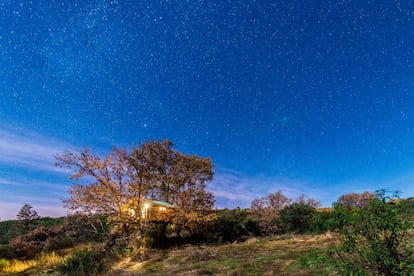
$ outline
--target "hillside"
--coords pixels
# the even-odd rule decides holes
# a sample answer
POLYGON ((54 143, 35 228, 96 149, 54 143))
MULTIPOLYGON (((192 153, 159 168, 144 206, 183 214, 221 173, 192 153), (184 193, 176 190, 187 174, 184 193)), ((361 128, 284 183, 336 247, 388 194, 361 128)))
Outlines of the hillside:
MULTIPOLYGON (((153 251, 149 253, 148 260, 142 261, 134 261, 129 258, 123 259, 112 267, 112 271, 107 275, 293 275, 315 275, 316 271, 306 265, 307 259, 316 253, 324 251, 328 246, 334 245, 338 238, 329 233, 320 235, 288 235, 271 238, 252 238, 243 243, 237 243, 222 245, 202 245, 198 246, 190 245, 181 248, 170 250, 153 251)), ((326 263, 326 267, 320 267, 327 273, 331 268, 326 263)))

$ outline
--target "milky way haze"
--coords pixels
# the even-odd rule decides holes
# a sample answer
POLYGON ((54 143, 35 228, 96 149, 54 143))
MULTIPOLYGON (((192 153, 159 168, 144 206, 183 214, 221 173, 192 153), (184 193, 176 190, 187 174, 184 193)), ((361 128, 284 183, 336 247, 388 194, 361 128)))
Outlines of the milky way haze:
POLYGON ((61 215, 65 213, 61 206, 71 182, 67 177, 69 173, 54 167, 54 155, 68 149, 77 150, 88 146, 100 154, 108 153, 113 145, 129 147, 133 143, 167 138, 173 141, 176 149, 185 153, 211 157, 215 165, 215 179, 208 188, 215 193, 218 207, 248 207, 253 199, 281 189, 292 198, 303 192, 321 201, 328 206, 342 194, 382 188, 403 191, 402 197, 413 196, 414 164, 414 5, 412 1, 307 1, 205 1, 41 1, 2 1, 0 8, 0 213, 1 219, 14 218, 22 204, 29 203, 42 215, 61 215))

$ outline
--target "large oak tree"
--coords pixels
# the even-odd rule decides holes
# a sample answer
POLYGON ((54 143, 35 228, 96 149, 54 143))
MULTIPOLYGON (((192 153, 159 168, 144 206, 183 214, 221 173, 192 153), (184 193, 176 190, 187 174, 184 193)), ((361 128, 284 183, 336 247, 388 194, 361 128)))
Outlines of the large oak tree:
POLYGON ((182 230, 188 230, 193 233, 197 231, 200 227, 213 221, 216 217, 209 212, 214 206, 214 197, 212 193, 206 191, 206 182, 213 180, 213 164, 209 158, 203 158, 196 155, 186 155, 177 151, 172 149, 173 143, 167 140, 160 142, 144 142, 139 148, 134 147, 129 158, 129 163, 134 176, 138 177, 139 181, 134 182, 135 194, 143 194, 149 198, 169 202, 175 206, 170 218, 172 222, 176 225, 178 232, 182 230))
POLYGON ((196 155, 187 155, 174 150, 172 142, 165 140, 161 142, 155 141, 142 143, 140 147, 134 146, 130 153, 125 149, 119 149, 115 147, 109 155, 103 157, 93 154, 88 148, 79 153, 65 152, 56 156, 57 166, 68 168, 72 170, 70 177, 76 181, 69 191, 70 197, 65 202, 66 207, 84 212, 97 212, 111 215, 113 219, 126 225, 133 223, 140 222, 141 216, 132 216, 125 210, 125 206, 133 206, 136 210, 140 210, 144 198, 169 202, 175 206, 170 219, 180 229, 186 229, 193 231, 201 224, 215 218, 209 212, 214 205, 214 196, 206 190, 206 183, 213 178, 213 164, 209 158, 203 158, 196 155))

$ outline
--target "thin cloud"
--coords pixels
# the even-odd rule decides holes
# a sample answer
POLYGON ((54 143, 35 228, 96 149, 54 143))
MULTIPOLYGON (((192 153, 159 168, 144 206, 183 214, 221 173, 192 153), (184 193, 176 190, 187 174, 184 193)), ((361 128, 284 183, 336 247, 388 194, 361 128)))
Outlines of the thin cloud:
POLYGON ((233 208, 237 206, 244 208, 249 207, 251 202, 256 198, 258 198, 280 190, 289 197, 295 198, 304 193, 312 197, 317 194, 310 184, 301 180, 295 180, 278 177, 256 176, 257 177, 247 176, 235 171, 227 170, 223 170, 216 173, 214 181, 209 185, 209 189, 215 196, 217 201, 216 206, 219 208, 233 208))
POLYGON ((36 204, 36 202, 32 203, 31 202, 27 203, 27 202, 18 203, 0 202, 0 208, 2 211, 0 217, 1 221, 7 220, 11 220, 15 219, 18 213, 24 204, 28 204, 32 205, 33 209, 37 212, 39 216, 44 217, 59 217, 64 216, 68 213, 67 210, 62 207, 62 204, 58 205, 59 204, 36 204))
POLYGON ((334 183, 319 183, 305 180, 266 176, 246 176, 239 172, 230 170, 222 170, 216 173, 215 178, 209 186, 209 190, 216 196, 216 208, 234 208, 238 206, 244 208, 249 207, 252 200, 280 190, 288 197, 295 199, 302 194, 304 194, 321 202, 323 206, 331 206, 341 195, 354 192, 359 193, 366 191, 370 191, 374 192, 380 189, 384 189, 391 192, 397 191, 401 191, 401 197, 405 198, 414 196, 414 187, 410 184, 414 182, 414 171, 405 175, 386 180, 381 180, 353 179, 342 182, 334 183))
POLYGON ((67 191, 69 187, 68 184, 60 184, 57 180, 56 182, 44 181, 38 179, 32 178, 17 177, 13 176, 13 180, 6 178, 0 178, 0 188, 3 184, 4 186, 25 187, 34 187, 39 190, 40 189, 47 189, 49 193, 50 192, 53 191, 61 193, 67 191))
POLYGON ((54 156, 58 153, 63 152, 65 149, 72 148, 72 146, 57 140, 37 134, 37 133, 21 129, 14 129, 4 125, 0 125, 0 164, 7 166, 11 166, 19 168, 27 168, 44 171, 61 172, 66 174, 66 171, 53 165, 55 161, 54 156))
POLYGON ((17 213, 23 205, 27 203, 37 207, 40 215, 45 216, 50 216, 63 215, 62 198, 66 197, 69 186, 68 179, 68 170, 55 167, 55 155, 62 152, 67 149, 73 149, 74 147, 67 143, 23 128, 13 127, 0 122, 0 219, 14 219, 17 213))
POLYGON ((4 178, 0 178, 0 185, 17 186, 24 186, 24 184, 21 184, 23 183, 17 181, 4 178))

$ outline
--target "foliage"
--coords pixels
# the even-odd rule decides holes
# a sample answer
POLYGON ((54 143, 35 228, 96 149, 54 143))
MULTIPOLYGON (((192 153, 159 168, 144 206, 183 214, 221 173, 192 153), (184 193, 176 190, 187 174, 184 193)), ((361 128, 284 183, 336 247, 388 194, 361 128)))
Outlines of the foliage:
POLYGON ((40 217, 30 204, 24 204, 20 210, 17 215, 17 219, 19 226, 20 226, 25 230, 29 230, 34 228, 35 227, 35 223, 40 217))
POLYGON ((284 196, 280 190, 265 197, 253 200, 251 204, 251 208, 259 220, 259 225, 263 234, 274 234, 282 232, 282 227, 280 223, 280 213, 291 201, 291 199, 284 196))
POLYGON ((13 251, 9 246, 8 244, 0 244, 0 258, 3 258, 10 259, 14 257, 15 257, 15 255, 13 251))
POLYGON ((298 203, 303 205, 307 205, 313 208, 317 208, 321 206, 321 202, 320 202, 315 199, 311 198, 304 194, 301 194, 295 201, 295 203, 298 203))
POLYGON ((257 219, 253 218, 251 210, 247 209, 242 209, 238 208, 233 210, 226 209, 218 211, 218 219, 215 221, 213 229, 210 231, 211 239, 216 240, 220 242, 245 240, 249 237, 259 235, 260 231, 258 224, 257 219))
POLYGON ((173 143, 167 140, 160 142, 143 143, 140 148, 134 147, 128 160, 135 179, 140 180, 134 182, 130 189, 134 196, 135 200, 139 200, 142 196, 171 203, 176 206, 170 216, 169 222, 174 223, 179 234, 183 230, 196 234, 203 230, 203 227, 212 223, 216 217, 208 212, 213 208, 215 200, 213 194, 206 191, 206 182, 211 181, 213 177, 213 164, 209 158, 203 158, 196 155, 186 155, 172 149, 173 143))
POLYGON ((74 238, 81 242, 94 241, 102 241, 108 236, 109 232, 109 226, 107 221, 107 217, 102 215, 97 214, 93 215, 87 215, 79 213, 75 213, 66 217, 63 224, 59 227, 54 229, 59 232, 61 237, 62 236, 74 238))
MULTIPOLYGON (((8 244, 9 241, 19 235, 28 233, 31 229, 25 229, 27 230, 22 229, 16 220, 10 220, 6 221, 0 221, 0 244, 8 244)), ((48 229, 51 229, 64 223, 64 217, 59 218, 41 217, 35 221, 35 225, 32 227, 40 227, 42 226, 48 229)))
POLYGON ((50 217, 42 217, 36 220, 36 227, 38 227, 42 226, 46 228, 51 229, 54 227, 61 225, 64 223, 65 217, 54 218, 50 217))
POLYGON ((70 179, 78 180, 81 178, 86 178, 93 179, 93 182, 86 185, 79 183, 73 185, 70 190, 70 198, 64 201, 66 207, 73 210, 80 210, 89 214, 95 213, 114 214, 116 219, 121 220, 127 215, 122 212, 122 208, 128 201, 128 186, 130 182, 128 175, 126 158, 127 154, 126 150, 114 147, 109 155, 102 158, 91 153, 89 149, 85 149, 78 154, 70 152, 66 152, 56 157, 57 161, 56 165, 73 170, 73 174, 70 175, 70 179))
POLYGON ((44 249, 47 240, 51 234, 51 231, 44 227, 39 227, 30 232, 26 234, 20 235, 16 237, 9 241, 9 246, 18 256, 22 256, 30 258, 33 258, 44 249))
POLYGON ((310 226, 310 232, 317 233, 324 233, 328 231, 334 231, 336 228, 337 224, 333 208, 323 208, 321 209, 316 209, 316 211, 313 215, 312 220, 312 222, 310 226))
POLYGON ((283 209, 280 213, 280 223, 285 231, 289 232, 293 232, 304 233, 310 230, 312 224, 313 218, 316 212, 316 209, 310 205, 300 201, 301 202, 296 202, 291 204, 283 209))
POLYGON ((143 231, 146 221, 139 215, 131 215, 127 208, 133 208, 136 214, 140 214, 144 198, 166 201, 172 204, 176 207, 169 220, 175 224, 178 230, 197 231, 204 225, 203 220, 209 223, 215 218, 211 216, 203 217, 214 205, 214 197, 212 193, 206 191, 206 182, 212 180, 213 174, 212 170, 213 166, 209 158, 204 158, 194 155, 186 155, 174 150, 170 141, 165 140, 161 142, 144 143, 139 147, 134 147, 130 153, 125 149, 119 149, 114 147, 111 153, 103 158, 91 153, 89 149, 82 150, 79 154, 68 152, 56 156, 57 165, 74 170, 70 178, 78 181, 82 179, 93 179, 92 183, 86 183, 79 182, 73 185, 70 190, 70 198, 64 201, 66 206, 73 210, 79 210, 86 213, 91 213, 95 212, 108 215, 116 227, 114 229, 127 235, 135 231, 143 231))
POLYGON ((59 271, 66 274, 79 275, 97 275, 105 270, 104 259, 105 256, 103 251, 99 249, 89 247, 82 249, 73 251, 70 256, 66 258, 66 259, 58 268, 59 271))
POLYGON ((19 234, 17 233, 15 225, 16 225, 16 221, 14 220, 10 220, 6 221, 1 221, 0 224, 0 244, 6 244, 10 241, 9 240, 17 236, 19 234))
POLYGON ((362 209, 367 207, 372 199, 375 198, 376 194, 368 191, 366 191, 360 194, 356 193, 352 193, 341 195, 338 199, 336 203, 342 205, 342 209, 343 208, 347 210, 350 210, 354 208, 358 208, 362 209))
MULTIPOLYGON (((404 205, 391 203, 390 198, 383 189, 373 196, 367 205, 360 206, 356 206, 350 209, 345 205, 339 202, 335 206, 335 213, 337 217, 339 230, 344 235, 344 240, 340 251, 336 253, 340 256, 340 258, 343 270, 347 273, 367 273, 377 275, 408 275, 414 271, 414 251, 408 246, 409 236, 409 230, 413 228, 412 217, 409 217, 408 210, 404 208, 404 205)), ((399 195, 393 194, 394 199, 399 195)))
POLYGON ((9 240, 5 254, 0 247, 0 256, 5 257, 13 257, 15 256, 29 258, 33 258, 41 252, 46 251, 57 250, 71 247, 78 243, 93 241, 103 241, 107 236, 108 231, 105 217, 99 216, 100 215, 87 216, 79 214, 68 216, 63 220, 61 218, 54 220, 50 218, 42 223, 38 224, 57 225, 48 229, 44 226, 40 226, 27 233, 18 235, 9 240))

